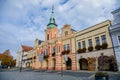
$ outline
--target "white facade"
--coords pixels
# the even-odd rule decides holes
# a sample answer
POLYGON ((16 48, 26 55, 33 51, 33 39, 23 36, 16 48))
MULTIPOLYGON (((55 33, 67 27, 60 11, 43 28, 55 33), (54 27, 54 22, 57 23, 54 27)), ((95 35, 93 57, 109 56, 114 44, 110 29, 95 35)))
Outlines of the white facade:
POLYGON ((23 51, 24 50, 21 45, 17 52, 16 65, 16 67, 21 67, 26 68, 26 62, 22 60, 24 60, 27 59, 27 56, 24 56, 28 53, 23 51), (22 64, 21 62, 22 61, 22 64))
POLYGON ((111 28, 110 26, 110 31, 113 43, 115 53, 117 61, 118 67, 119 72, 120 70, 120 8, 112 12, 114 18, 111 28))
POLYGON ((29 52, 23 52, 23 53, 22 57, 23 55, 22 60, 23 60, 22 63, 22 67, 25 68, 26 68, 27 59, 26 61, 27 57, 27 53, 29 52))
POLYGON ((16 67, 21 67, 22 55, 22 50, 23 50, 21 46, 20 47, 17 52, 16 65, 16 67))

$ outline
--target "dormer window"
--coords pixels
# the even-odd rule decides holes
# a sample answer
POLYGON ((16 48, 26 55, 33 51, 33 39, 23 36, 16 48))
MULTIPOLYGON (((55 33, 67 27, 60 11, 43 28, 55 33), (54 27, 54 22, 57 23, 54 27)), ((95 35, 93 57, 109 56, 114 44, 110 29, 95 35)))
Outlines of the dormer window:
POLYGON ((65 31, 65 36, 69 35, 68 34, 68 31, 65 31))

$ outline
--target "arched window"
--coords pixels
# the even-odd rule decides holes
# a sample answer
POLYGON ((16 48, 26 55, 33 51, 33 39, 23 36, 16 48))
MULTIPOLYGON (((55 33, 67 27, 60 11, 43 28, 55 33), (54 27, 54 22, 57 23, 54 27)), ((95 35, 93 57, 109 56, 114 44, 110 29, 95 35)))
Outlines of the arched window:
POLYGON ((54 34, 55 39, 56 38, 56 34, 54 34))
POLYGON ((68 31, 65 31, 65 36, 69 35, 68 34, 68 31))
POLYGON ((49 34, 47 34, 47 40, 49 40, 49 34))

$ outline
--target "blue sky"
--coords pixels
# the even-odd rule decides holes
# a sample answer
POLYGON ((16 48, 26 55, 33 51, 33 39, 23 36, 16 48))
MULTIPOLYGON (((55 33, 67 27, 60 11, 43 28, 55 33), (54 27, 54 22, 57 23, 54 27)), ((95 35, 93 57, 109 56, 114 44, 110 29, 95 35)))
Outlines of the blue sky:
POLYGON ((31 46, 35 45, 34 44, 34 40, 37 38, 43 40, 44 40, 45 33, 44 32, 46 28, 47 23, 48 24, 51 13, 51 8, 53 4, 54 4, 55 11, 54 9, 56 22, 57 24, 59 29, 61 29, 64 24, 69 24, 76 30, 81 30, 96 24, 108 19, 112 20, 113 18, 111 11, 112 11, 120 7, 120 1, 118 0, 0 0, 0 53, 7 49, 10 49, 11 52, 14 57, 16 57, 16 53, 21 44, 31 46))

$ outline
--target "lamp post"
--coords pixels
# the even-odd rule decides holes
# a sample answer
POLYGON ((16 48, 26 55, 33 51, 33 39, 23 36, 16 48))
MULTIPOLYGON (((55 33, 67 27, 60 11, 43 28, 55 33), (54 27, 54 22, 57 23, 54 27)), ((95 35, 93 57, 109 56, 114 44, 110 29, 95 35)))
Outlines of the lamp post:
POLYGON ((2 60, 0 58, 0 65, 1 67, 2 60))
POLYGON ((41 63, 41 73, 42 71, 42 63, 44 58, 44 54, 42 52, 39 56, 39 60, 41 63))
POLYGON ((8 67, 10 70, 11 66, 11 60, 9 63, 9 67, 8 67))
MULTIPOLYGON (((63 76, 63 64, 62 57, 62 53, 59 53, 59 54, 61 58, 61 76, 63 76)), ((61 46, 62 42, 60 41, 59 40, 57 44, 60 46, 61 46)), ((60 50, 58 51, 61 51, 61 47, 60 50)))

